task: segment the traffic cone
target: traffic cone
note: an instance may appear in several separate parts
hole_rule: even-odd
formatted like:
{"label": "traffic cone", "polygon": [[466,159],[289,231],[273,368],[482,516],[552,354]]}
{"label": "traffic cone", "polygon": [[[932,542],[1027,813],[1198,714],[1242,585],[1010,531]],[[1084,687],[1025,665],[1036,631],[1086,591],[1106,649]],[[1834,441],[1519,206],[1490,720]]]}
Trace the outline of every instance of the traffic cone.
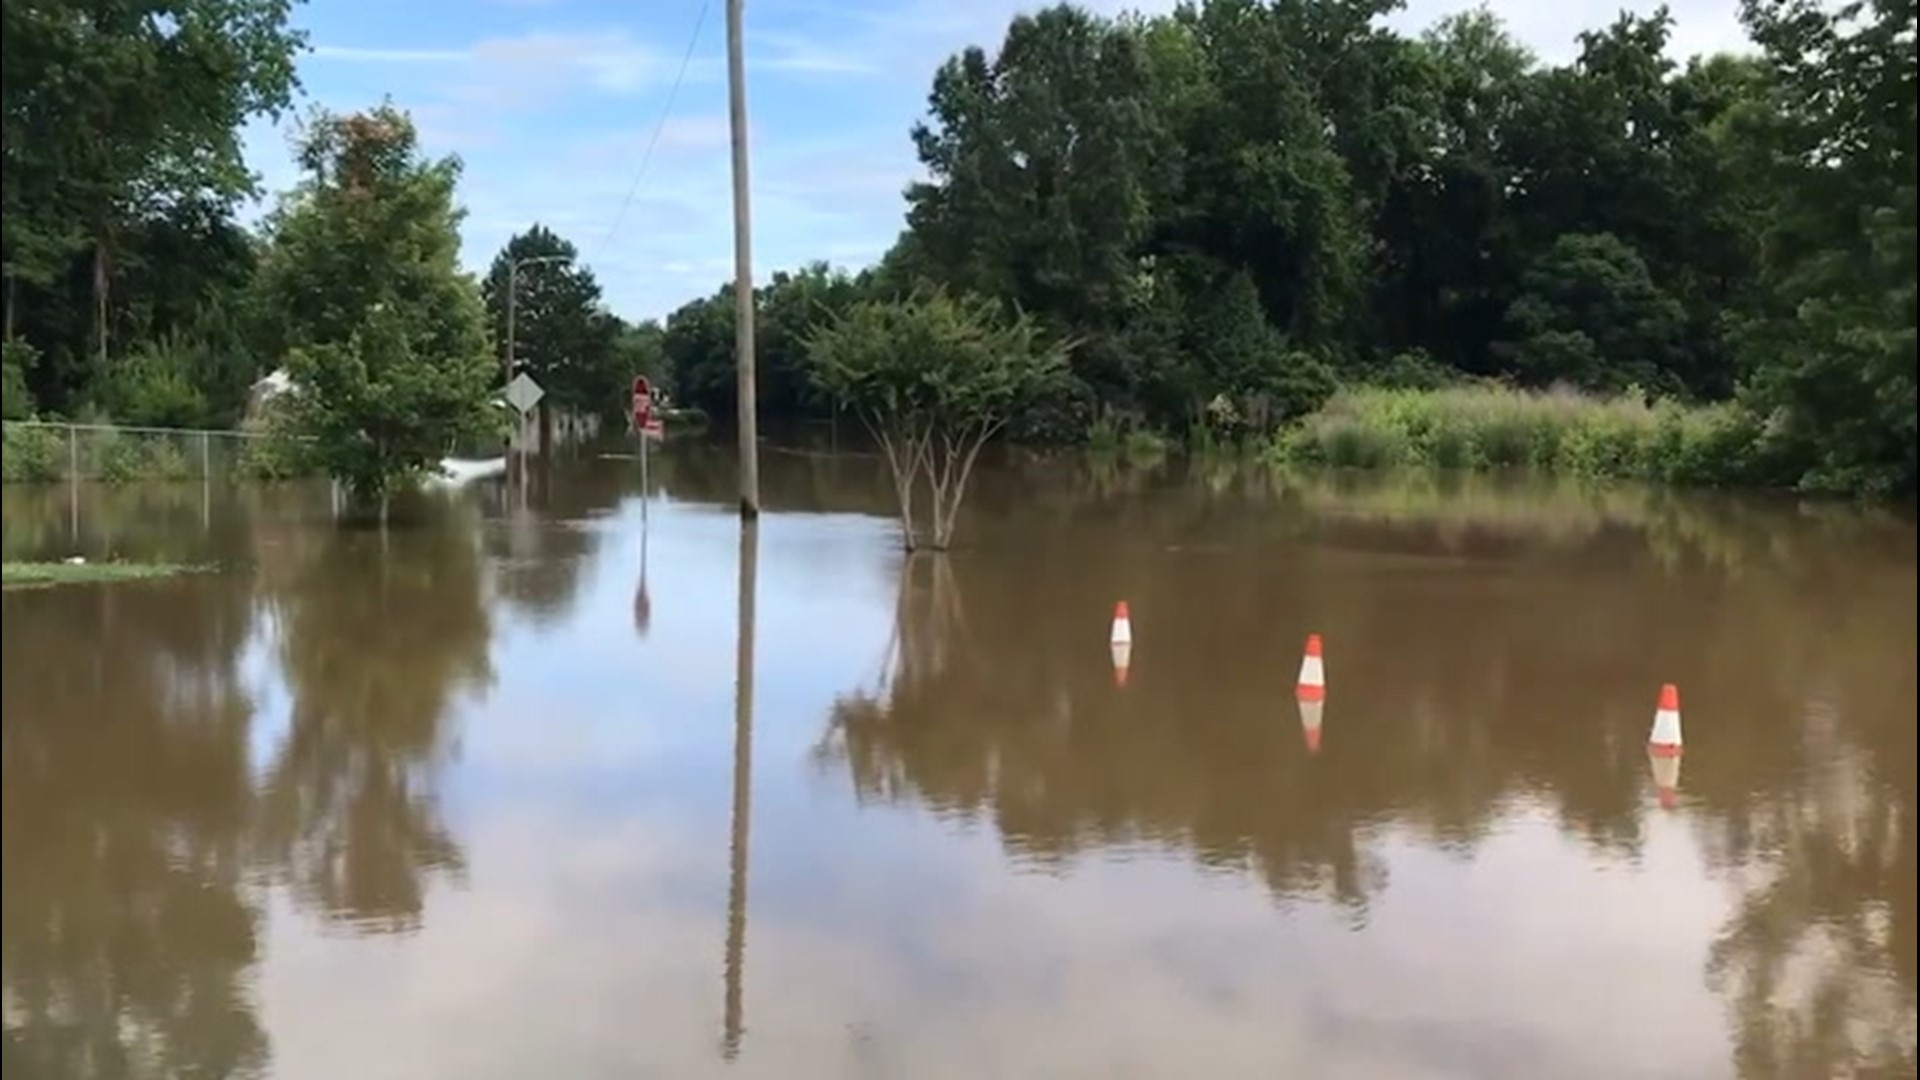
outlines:
{"label": "traffic cone", "polygon": [[1121,642],[1113,644],[1111,648],[1115,685],[1123,689],[1127,685],[1129,672],[1131,647],[1130,643]]}
{"label": "traffic cone", "polygon": [[1132,637],[1129,610],[1127,602],[1123,600],[1117,603],[1113,618],[1110,641],[1115,646],[1132,644]]}
{"label": "traffic cone", "polygon": [[1680,778],[1681,760],[1678,756],[1662,755],[1656,752],[1650,752],[1649,759],[1653,780],[1656,788],[1658,805],[1663,809],[1672,810],[1677,806],[1677,789]]}
{"label": "traffic cone", "polygon": [[1326,688],[1320,634],[1308,634],[1297,683],[1297,699],[1303,702],[1316,702],[1324,700]]}
{"label": "traffic cone", "polygon": [[1673,683],[1663,684],[1659,697],[1657,709],[1649,741],[1649,753],[1657,757],[1679,757],[1682,752],[1682,730],[1677,687]]}
{"label": "traffic cone", "polygon": [[1298,703],[1303,734],[1307,751],[1311,755],[1317,755],[1320,750],[1324,701],[1317,698],[1309,699],[1303,697]]}

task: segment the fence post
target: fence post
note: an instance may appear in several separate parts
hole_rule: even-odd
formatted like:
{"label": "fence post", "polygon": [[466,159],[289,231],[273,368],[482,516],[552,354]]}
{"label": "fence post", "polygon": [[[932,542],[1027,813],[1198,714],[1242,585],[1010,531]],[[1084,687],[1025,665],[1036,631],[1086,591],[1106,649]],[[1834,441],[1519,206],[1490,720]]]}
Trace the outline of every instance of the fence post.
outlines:
{"label": "fence post", "polygon": [[77,429],[69,425],[67,429],[69,438],[70,533],[70,541],[77,547],[79,542],[78,531],[79,501],[78,482]]}
{"label": "fence post", "polygon": [[211,473],[210,462],[210,432],[202,431],[200,439],[203,477],[210,480]]}

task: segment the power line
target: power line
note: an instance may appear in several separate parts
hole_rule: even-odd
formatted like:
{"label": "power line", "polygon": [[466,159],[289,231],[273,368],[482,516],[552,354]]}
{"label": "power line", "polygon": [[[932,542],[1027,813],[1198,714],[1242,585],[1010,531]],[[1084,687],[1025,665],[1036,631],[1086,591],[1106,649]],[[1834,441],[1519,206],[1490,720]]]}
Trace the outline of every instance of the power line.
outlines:
{"label": "power line", "polygon": [[606,232],[594,249],[592,261],[598,259],[618,231],[646,173],[666,124],[671,116],[675,101],[688,70],[711,4],[711,0],[702,0],[691,35],[657,122],[647,143],[641,160],[622,201]]}

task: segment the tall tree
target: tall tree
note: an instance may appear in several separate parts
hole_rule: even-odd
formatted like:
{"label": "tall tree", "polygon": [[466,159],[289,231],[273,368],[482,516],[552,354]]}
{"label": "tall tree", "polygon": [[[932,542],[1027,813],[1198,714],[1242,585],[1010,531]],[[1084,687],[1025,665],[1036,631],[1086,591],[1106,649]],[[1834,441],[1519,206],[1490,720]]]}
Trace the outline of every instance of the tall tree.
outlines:
{"label": "tall tree", "polygon": [[527,372],[547,391],[539,407],[543,436],[551,431],[551,407],[603,416],[619,414],[626,400],[626,384],[636,372],[623,369],[615,344],[622,325],[604,310],[601,288],[591,270],[579,264],[577,247],[539,223],[510,239],[494,259],[482,287],[495,342],[504,350],[508,337],[508,320],[511,307],[514,370]]}
{"label": "tall tree", "polygon": [[1757,134],[1777,198],[1765,240],[1765,268],[1772,304],[1750,328],[1753,401],[1770,415],[1785,452],[1805,467],[1804,483],[1818,488],[1916,490],[1916,286],[1916,4],[1911,0],[1856,1],[1834,9],[1806,0],[1745,0],[1742,13],[1775,78],[1778,110],[1762,118]]}
{"label": "tall tree", "polygon": [[[865,293],[853,277],[822,262],[813,262],[795,271],[778,271],[754,292],[759,330],[757,348],[759,403],[771,417],[816,419],[830,411],[811,378],[806,339],[813,326],[832,319]],[[731,288],[723,288],[710,296],[688,303],[669,316],[660,344],[678,397],[714,416],[732,416],[737,389],[734,368],[733,304]]]}
{"label": "tall tree", "polygon": [[[6,4],[0,18],[0,111],[4,117],[0,213],[7,337],[24,328],[38,351],[57,370],[37,374],[37,388],[59,399],[105,368],[118,322],[136,333],[145,327],[114,300],[113,281],[147,249],[141,238],[155,221],[205,234],[208,223],[223,221],[255,181],[244,165],[239,129],[250,117],[284,110],[295,88],[294,57],[305,39],[287,24],[292,0],[183,0],[160,7],[136,0],[50,0]],[[70,310],[73,320],[22,326],[22,315],[52,301]],[[175,282],[191,279],[197,260],[166,267]],[[83,312],[72,301],[87,297]]]}
{"label": "tall tree", "polygon": [[308,178],[271,215],[259,288],[263,305],[277,314],[272,334],[288,351],[288,369],[296,384],[294,415],[328,471],[362,497],[383,497],[395,482],[428,471],[461,440],[483,437],[498,430],[497,365],[489,348],[479,287],[458,267],[458,211],[453,200],[461,165],[456,158],[423,159],[410,118],[390,105],[346,116],[317,111],[298,153]]}

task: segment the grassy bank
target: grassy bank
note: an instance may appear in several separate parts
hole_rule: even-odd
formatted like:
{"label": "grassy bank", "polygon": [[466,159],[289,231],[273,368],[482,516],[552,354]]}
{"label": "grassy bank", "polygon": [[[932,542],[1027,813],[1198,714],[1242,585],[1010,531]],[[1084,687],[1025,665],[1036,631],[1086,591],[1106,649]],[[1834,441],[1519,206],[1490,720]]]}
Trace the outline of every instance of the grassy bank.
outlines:
{"label": "grassy bank", "polygon": [[201,568],[182,564],[130,563],[116,562],[71,564],[62,562],[0,562],[0,586],[8,589],[72,584],[121,582],[156,579],[194,572]]}
{"label": "grassy bank", "polygon": [[1450,469],[1528,468],[1559,475],[1603,479],[1632,479],[1699,485],[1764,484],[1774,480],[1762,457],[1759,426],[1750,414],[1734,405],[1689,406],[1665,401],[1650,404],[1637,397],[1600,398],[1572,392],[1531,393],[1501,387],[1477,386],[1434,390],[1358,389],[1343,391],[1276,441],[1271,454],[1288,463],[1360,468],[1427,467]]}

